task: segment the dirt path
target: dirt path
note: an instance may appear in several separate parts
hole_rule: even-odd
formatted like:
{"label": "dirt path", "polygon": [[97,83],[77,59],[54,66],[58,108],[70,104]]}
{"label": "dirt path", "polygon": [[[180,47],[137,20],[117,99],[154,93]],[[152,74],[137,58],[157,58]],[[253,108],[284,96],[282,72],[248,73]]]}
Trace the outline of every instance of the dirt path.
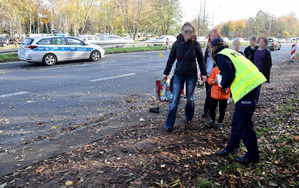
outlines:
{"label": "dirt path", "polygon": [[[142,112],[123,119],[119,123],[129,124],[126,128],[93,143],[79,147],[74,150],[17,171],[7,176],[0,178],[0,185],[6,185],[6,187],[80,187],[210,187],[299,187],[299,93],[299,64],[292,64],[284,63],[273,67],[272,83],[263,87],[262,96],[263,108],[258,109],[254,118],[261,152],[261,162],[254,166],[244,167],[233,161],[233,155],[227,159],[216,157],[214,153],[225,146],[230,128],[229,124],[232,110],[232,105],[226,117],[226,127],[222,130],[208,129],[197,116],[192,126],[186,131],[182,125],[184,109],[180,108],[176,131],[170,135],[162,131],[161,127],[165,120],[166,105],[163,106],[163,113],[158,115]],[[202,107],[202,99],[197,106]],[[240,152],[244,152],[243,146]],[[141,116],[143,120],[139,121]]]}

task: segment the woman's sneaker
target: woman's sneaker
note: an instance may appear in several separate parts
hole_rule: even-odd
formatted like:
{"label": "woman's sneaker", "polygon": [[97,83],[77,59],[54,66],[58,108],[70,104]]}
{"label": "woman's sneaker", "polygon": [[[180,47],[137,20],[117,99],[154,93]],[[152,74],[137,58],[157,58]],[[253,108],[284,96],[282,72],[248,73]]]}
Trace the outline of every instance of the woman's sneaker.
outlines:
{"label": "woman's sneaker", "polygon": [[210,128],[216,127],[216,125],[215,120],[209,120],[207,124],[207,127]]}
{"label": "woman's sneaker", "polygon": [[224,123],[217,123],[216,126],[218,129],[223,129],[224,127]]}
{"label": "woman's sneaker", "polygon": [[187,129],[191,126],[192,122],[190,121],[186,121],[185,124],[185,129]]}

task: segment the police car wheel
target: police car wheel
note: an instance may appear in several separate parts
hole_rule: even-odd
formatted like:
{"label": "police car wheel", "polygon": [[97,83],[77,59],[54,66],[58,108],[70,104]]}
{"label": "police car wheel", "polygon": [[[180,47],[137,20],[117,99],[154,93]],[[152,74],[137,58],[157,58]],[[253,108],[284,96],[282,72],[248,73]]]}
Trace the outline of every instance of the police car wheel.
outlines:
{"label": "police car wheel", "polygon": [[101,53],[98,51],[96,50],[92,52],[90,56],[90,59],[93,61],[99,61],[101,58]]}
{"label": "police car wheel", "polygon": [[57,62],[57,57],[53,54],[46,54],[43,59],[43,64],[47,65],[48,66],[55,65]]}

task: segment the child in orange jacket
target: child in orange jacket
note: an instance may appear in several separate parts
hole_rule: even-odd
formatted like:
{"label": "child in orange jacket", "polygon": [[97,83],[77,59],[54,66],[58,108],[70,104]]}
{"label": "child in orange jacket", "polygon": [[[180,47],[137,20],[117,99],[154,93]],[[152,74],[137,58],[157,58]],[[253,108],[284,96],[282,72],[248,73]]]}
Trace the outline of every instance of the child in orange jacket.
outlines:
{"label": "child in orange jacket", "polygon": [[227,106],[227,100],[229,99],[230,95],[230,90],[221,88],[218,83],[219,82],[218,77],[221,77],[219,68],[217,66],[213,68],[210,77],[208,78],[208,82],[210,86],[211,84],[211,99],[209,109],[211,120],[209,123],[210,126],[215,126],[216,110],[216,109],[219,103],[219,114],[218,123],[220,126],[223,122]]}

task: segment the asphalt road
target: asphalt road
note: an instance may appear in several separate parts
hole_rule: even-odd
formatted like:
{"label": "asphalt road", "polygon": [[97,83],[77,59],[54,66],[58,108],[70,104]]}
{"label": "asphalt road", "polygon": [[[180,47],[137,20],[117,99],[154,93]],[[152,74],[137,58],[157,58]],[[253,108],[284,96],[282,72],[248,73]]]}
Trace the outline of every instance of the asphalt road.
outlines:
{"label": "asphalt road", "polygon": [[[21,62],[4,63],[0,64],[0,153],[13,147],[17,147],[34,138],[51,134],[58,134],[57,129],[71,127],[92,120],[109,113],[117,113],[127,110],[123,101],[133,96],[137,96],[144,99],[154,95],[154,80],[161,77],[168,54],[167,50],[162,52],[146,52],[108,55],[104,59],[97,63],[87,62],[70,62],[57,65],[52,67],[48,67]],[[273,52],[272,55],[274,64],[287,60],[289,47],[284,47],[279,51]]]}

